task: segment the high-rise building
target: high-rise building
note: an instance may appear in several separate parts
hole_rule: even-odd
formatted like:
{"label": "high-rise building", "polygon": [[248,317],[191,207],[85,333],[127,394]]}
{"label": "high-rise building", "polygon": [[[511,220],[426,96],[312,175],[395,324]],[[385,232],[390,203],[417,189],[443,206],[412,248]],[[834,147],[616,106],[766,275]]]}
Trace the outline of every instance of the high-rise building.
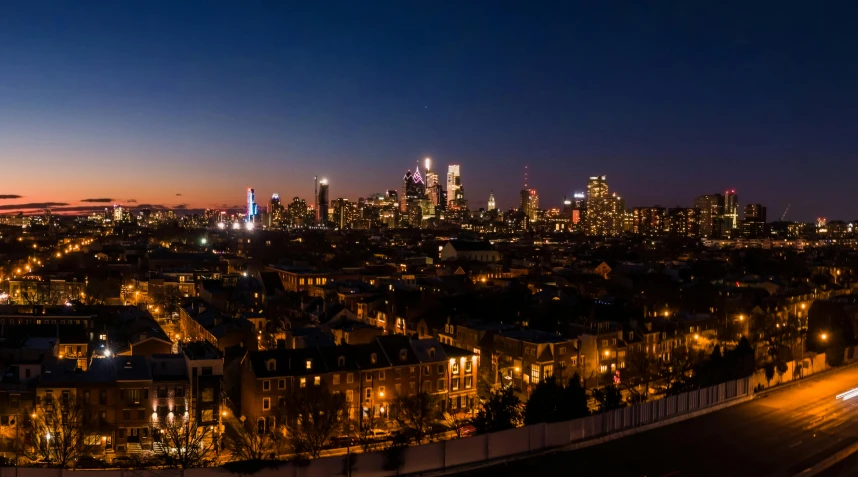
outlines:
{"label": "high-rise building", "polygon": [[658,206],[653,207],[637,207],[632,209],[632,232],[639,235],[652,236],[662,235],[666,231],[667,225],[667,214],[665,208]]}
{"label": "high-rise building", "polygon": [[431,158],[427,157],[424,162],[425,176],[425,183],[427,190],[433,188],[438,183],[438,173],[432,169],[432,162]]}
{"label": "high-rise building", "polygon": [[268,209],[268,227],[272,227],[281,224],[283,220],[285,211],[284,207],[281,203],[279,195],[280,194],[274,193],[271,198],[269,202]]}
{"label": "high-rise building", "polygon": [[701,237],[708,238],[718,238],[722,236],[724,231],[723,227],[725,223],[724,216],[724,197],[720,194],[701,195],[695,199],[695,208],[699,209],[699,233]]}
{"label": "high-rise building", "polygon": [[724,196],[724,233],[728,233],[738,228],[738,210],[739,212],[738,197],[735,190],[736,189],[726,190]]}
{"label": "high-rise building", "polygon": [[740,223],[740,228],[743,236],[753,238],[758,238],[766,236],[766,207],[760,204],[747,204],[744,209],[744,219]]}
{"label": "high-rise building", "polygon": [[316,218],[316,225],[323,226],[327,225],[329,218],[329,207],[330,203],[329,198],[329,184],[327,180],[323,178],[319,182],[317,201]]}
{"label": "high-rise building", "polygon": [[255,219],[258,214],[258,207],[255,201],[255,192],[253,188],[247,188],[247,203],[246,218],[247,222],[252,223]]}
{"label": "high-rise building", "polygon": [[625,213],[624,201],[616,193],[610,194],[605,175],[590,177],[587,186],[587,196],[585,206],[585,227],[588,234],[593,235],[615,235],[621,232],[623,228],[623,217]]}
{"label": "high-rise building", "polygon": [[447,181],[447,187],[446,191],[448,200],[448,209],[453,206],[457,196],[457,190],[462,187],[460,171],[460,166],[456,164],[452,164],[448,166]]}
{"label": "high-rise building", "polygon": [[495,198],[492,190],[490,192],[487,204],[487,210],[489,211],[493,211],[497,209],[496,204]]}
{"label": "high-rise building", "polygon": [[123,209],[121,205],[114,205],[113,214],[113,218],[114,222],[122,222],[123,220]]}
{"label": "high-rise building", "polygon": [[668,209],[667,230],[670,235],[685,237],[696,237],[700,235],[700,210],[696,208],[683,208],[677,207]]}

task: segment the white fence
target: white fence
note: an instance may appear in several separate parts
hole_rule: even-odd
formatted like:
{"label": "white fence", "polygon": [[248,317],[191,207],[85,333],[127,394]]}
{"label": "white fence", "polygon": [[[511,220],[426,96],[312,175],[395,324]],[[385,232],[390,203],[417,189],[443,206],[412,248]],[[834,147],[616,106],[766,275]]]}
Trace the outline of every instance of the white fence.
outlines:
{"label": "white fence", "polygon": [[[380,452],[358,454],[350,473],[354,477],[376,477],[441,471],[457,467],[474,465],[571,445],[671,419],[750,396],[750,377],[650,402],[570,421],[537,424],[499,432],[411,447],[405,450],[403,467],[397,471],[384,471],[384,458]],[[232,473],[222,468],[192,469],[185,471],[65,471],[57,469],[20,468],[18,477],[181,477],[229,477]],[[314,477],[346,475],[345,455],[312,460],[306,465],[287,464],[274,469],[264,469],[252,475],[256,477]],[[15,468],[2,468],[0,477],[15,477]]]}

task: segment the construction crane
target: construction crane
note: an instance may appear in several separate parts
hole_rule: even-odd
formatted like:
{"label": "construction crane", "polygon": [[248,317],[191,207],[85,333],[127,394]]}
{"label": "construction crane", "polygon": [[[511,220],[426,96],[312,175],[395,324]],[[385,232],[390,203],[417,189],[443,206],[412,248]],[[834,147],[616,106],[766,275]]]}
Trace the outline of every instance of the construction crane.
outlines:
{"label": "construction crane", "polygon": [[783,221],[784,221],[788,211],[791,205],[792,204],[788,204],[785,210],[782,215],[780,220]]}

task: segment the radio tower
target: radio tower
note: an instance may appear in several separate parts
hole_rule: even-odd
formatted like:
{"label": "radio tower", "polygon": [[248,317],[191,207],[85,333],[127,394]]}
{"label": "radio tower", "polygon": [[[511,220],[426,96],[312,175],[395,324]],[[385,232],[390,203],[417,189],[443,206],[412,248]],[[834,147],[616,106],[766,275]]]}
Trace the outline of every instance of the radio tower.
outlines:
{"label": "radio tower", "polygon": [[315,224],[318,224],[319,218],[318,195],[318,177],[314,175],[314,204]]}

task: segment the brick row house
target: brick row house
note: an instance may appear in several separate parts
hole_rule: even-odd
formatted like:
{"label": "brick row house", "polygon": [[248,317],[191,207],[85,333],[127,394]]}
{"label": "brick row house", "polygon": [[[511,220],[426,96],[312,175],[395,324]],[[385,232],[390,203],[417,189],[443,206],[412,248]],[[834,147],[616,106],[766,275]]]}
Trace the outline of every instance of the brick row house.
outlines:
{"label": "brick row house", "polygon": [[478,356],[471,351],[443,344],[434,339],[417,339],[399,335],[378,336],[365,344],[249,352],[244,358],[241,367],[241,413],[245,420],[245,425],[261,431],[275,429],[285,416],[288,395],[298,389],[309,386],[325,386],[332,392],[345,394],[350,419],[374,418],[377,426],[384,427],[389,426],[389,406],[397,396],[410,395],[423,391],[436,396],[442,411],[449,413],[471,413],[476,403]]}

